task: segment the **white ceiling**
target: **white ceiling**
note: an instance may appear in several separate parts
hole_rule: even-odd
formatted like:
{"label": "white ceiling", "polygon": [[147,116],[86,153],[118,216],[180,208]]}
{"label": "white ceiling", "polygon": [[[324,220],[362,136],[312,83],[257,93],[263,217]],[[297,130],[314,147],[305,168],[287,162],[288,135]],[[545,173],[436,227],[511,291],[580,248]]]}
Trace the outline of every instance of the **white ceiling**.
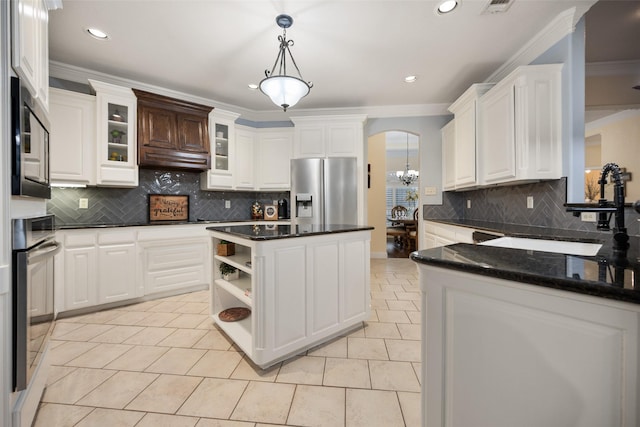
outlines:
{"label": "white ceiling", "polygon": [[[257,112],[277,111],[277,107],[263,94],[246,86],[250,83],[258,83],[264,76],[264,70],[272,67],[276,57],[280,30],[275,23],[276,14],[287,13],[295,19],[286,36],[295,41],[292,52],[304,78],[313,82],[312,92],[288,113],[295,110],[411,105],[451,104],[471,83],[484,81],[559,14],[572,7],[587,8],[594,0],[516,0],[505,14],[480,14],[489,0],[462,0],[459,8],[449,15],[439,17],[435,12],[437,1],[416,0],[115,0],[63,0],[63,9],[50,12],[50,60],[210,99],[213,105],[218,102]],[[97,41],[84,33],[86,27],[97,27],[111,35],[108,41]],[[411,73],[418,76],[417,83],[405,84],[403,78]]]}

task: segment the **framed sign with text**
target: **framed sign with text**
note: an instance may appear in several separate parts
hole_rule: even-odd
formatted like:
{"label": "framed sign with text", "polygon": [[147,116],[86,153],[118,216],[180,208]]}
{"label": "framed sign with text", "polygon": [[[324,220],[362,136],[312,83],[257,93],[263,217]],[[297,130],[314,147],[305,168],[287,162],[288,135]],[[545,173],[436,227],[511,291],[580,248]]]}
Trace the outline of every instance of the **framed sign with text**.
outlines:
{"label": "framed sign with text", "polygon": [[171,195],[149,194],[149,221],[188,221],[189,215],[189,195]]}

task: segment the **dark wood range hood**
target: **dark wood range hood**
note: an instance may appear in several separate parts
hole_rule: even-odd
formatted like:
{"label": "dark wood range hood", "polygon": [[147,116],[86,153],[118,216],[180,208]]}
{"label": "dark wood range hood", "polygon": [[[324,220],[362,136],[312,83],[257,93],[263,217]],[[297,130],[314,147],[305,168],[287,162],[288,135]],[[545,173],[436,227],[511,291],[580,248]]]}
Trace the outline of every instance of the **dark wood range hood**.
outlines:
{"label": "dark wood range hood", "polygon": [[210,169],[211,163],[208,122],[208,116],[213,108],[136,89],[132,89],[137,97],[138,153],[138,162],[140,167],[201,171]]}

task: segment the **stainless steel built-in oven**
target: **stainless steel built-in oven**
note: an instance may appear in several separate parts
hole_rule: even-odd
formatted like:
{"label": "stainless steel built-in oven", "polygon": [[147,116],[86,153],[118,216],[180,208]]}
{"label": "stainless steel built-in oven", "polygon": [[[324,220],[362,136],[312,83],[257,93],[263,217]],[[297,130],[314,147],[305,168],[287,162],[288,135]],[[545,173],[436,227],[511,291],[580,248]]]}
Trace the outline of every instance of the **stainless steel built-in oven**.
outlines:
{"label": "stainless steel built-in oven", "polygon": [[22,86],[19,78],[11,77],[11,107],[12,151],[11,157],[12,167],[12,181],[11,186],[13,195],[26,196],[49,199],[51,196],[49,162],[49,124],[46,113],[32,97],[26,87]]}
{"label": "stainless steel built-in oven", "polygon": [[39,363],[51,332],[54,318],[53,299],[53,257],[61,248],[55,240],[54,215],[48,216],[13,219],[13,277],[12,300],[13,354],[13,392],[26,389],[33,373]]}

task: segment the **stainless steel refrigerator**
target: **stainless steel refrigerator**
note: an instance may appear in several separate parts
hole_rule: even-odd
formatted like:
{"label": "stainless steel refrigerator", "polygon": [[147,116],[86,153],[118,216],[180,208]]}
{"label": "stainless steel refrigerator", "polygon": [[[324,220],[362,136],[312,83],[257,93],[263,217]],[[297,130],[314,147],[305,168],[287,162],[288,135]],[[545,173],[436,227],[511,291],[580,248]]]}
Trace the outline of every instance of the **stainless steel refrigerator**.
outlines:
{"label": "stainless steel refrigerator", "polygon": [[291,160],[291,219],[293,225],[315,225],[344,224],[357,225],[357,175],[356,158],[344,157],[340,158],[308,158]]}

